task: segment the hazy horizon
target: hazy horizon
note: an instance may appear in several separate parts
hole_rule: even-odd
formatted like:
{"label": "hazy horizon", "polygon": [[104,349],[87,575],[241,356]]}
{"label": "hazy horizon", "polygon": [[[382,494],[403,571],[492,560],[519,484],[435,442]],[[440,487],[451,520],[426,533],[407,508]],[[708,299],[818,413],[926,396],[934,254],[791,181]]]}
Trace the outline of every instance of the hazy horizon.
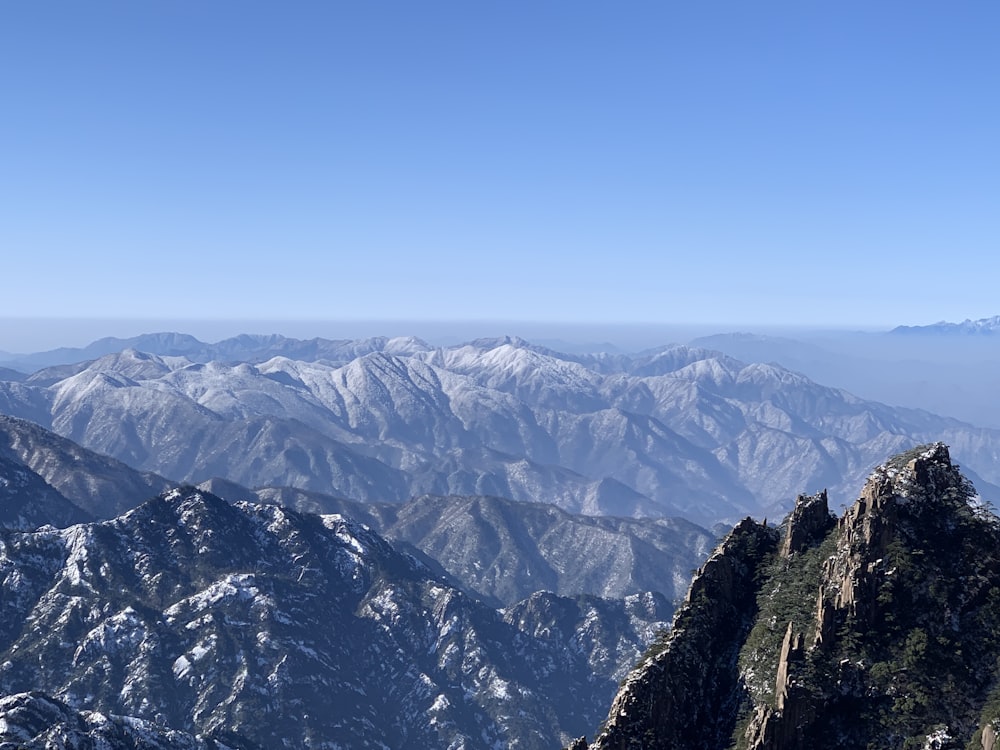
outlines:
{"label": "hazy horizon", "polygon": [[467,321],[419,320],[340,320],[194,319],[129,319],[23,318],[0,317],[0,352],[11,354],[29,354],[60,348],[82,348],[102,338],[126,339],[145,334],[170,332],[191,335],[209,344],[241,334],[277,334],[295,338],[351,339],[378,336],[416,336],[436,345],[450,345],[478,338],[517,336],[536,343],[562,341],[577,346],[610,344],[623,351],[633,351],[671,343],[684,343],[695,338],[717,334],[738,333],[794,337],[858,332],[873,333],[889,330],[888,326],[853,327],[756,325],[745,323],[720,324],[614,323],[579,323],[560,321],[479,320]]}

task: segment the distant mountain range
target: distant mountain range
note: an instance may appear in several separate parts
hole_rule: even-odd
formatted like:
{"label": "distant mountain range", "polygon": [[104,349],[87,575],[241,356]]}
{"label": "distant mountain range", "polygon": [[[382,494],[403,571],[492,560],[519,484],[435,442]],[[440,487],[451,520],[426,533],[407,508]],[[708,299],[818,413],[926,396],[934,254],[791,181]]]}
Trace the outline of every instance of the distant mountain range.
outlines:
{"label": "distant mountain range", "polygon": [[185,357],[192,362],[261,362],[276,356],[284,356],[292,359],[345,363],[359,356],[378,351],[401,353],[424,349],[428,346],[418,339],[377,337],[357,340],[332,340],[320,338],[305,340],[290,338],[275,334],[267,335],[244,334],[214,343],[203,342],[190,335],[171,332],[160,332],[125,338],[105,337],[81,348],[60,348],[43,352],[21,355],[7,355],[6,361],[0,357],[0,364],[24,373],[30,373],[42,368],[85,362],[129,349],[165,356]]}
{"label": "distant mountain range", "polygon": [[[277,337],[238,337],[224,342],[229,352],[254,350],[257,363],[195,362],[186,356],[154,354],[128,349],[89,361],[39,370],[21,381],[0,381],[0,412],[32,420],[86,447],[150,473],[194,483],[219,476],[251,488],[286,486],[363,502],[403,502],[422,494],[491,496],[552,504],[578,514],[627,516],[680,516],[705,525],[748,515],[781,517],[800,491],[827,488],[842,502],[854,495],[878,457],[935,438],[949,442],[986,497],[998,497],[1000,434],[923,412],[865,401],[774,364],[749,364],[708,349],[672,345],[640,354],[566,355],[513,338],[480,340],[453,347],[432,347],[416,339],[369,339],[353,342],[303,342]],[[149,342],[192,345],[188,338],[158,333]]]}
{"label": "distant mountain range", "polygon": [[699,338],[690,342],[691,346],[717,350],[742,361],[776,363],[827,385],[836,385],[860,397],[899,406],[913,407],[967,421],[982,427],[1000,428],[1000,402],[994,398],[996,383],[1000,381],[1000,349],[995,336],[989,335],[996,318],[970,325],[958,324],[900,328],[890,332],[825,332],[799,338],[748,333],[726,333]]}
{"label": "distant mountain range", "polygon": [[957,323],[942,321],[934,324],[921,326],[898,326],[889,333],[900,335],[920,335],[924,334],[943,335],[991,335],[1000,331],[1000,316],[975,320],[967,319],[963,322]]}
{"label": "distant mountain range", "polygon": [[[886,455],[932,439],[949,442],[984,498],[1000,498],[1000,433],[923,412],[865,401],[775,364],[749,364],[708,348],[672,346],[637,354],[565,354],[509,336],[438,348],[412,338],[332,342],[237,336],[226,351],[253,352],[253,361],[230,361],[178,334],[157,334],[146,341],[175,353],[126,349],[0,379],[0,487],[0,747],[269,750],[287,747],[553,748],[595,728],[620,687],[595,746],[680,747],[675,739],[701,732],[719,747],[793,748],[799,713],[816,744],[836,722],[819,712],[826,702],[845,712],[863,697],[896,722],[885,734],[876,713],[860,714],[851,732],[892,739],[897,724],[922,741],[933,739],[917,720],[935,707],[936,671],[918,672],[924,656],[967,659],[968,705],[942,692],[948,730],[971,736],[994,691],[996,589],[996,526],[940,442],[911,451],[878,468],[862,497],[836,529],[824,494],[794,497],[827,486],[834,501],[854,499],[861,480]],[[708,524],[745,514],[780,516],[794,504],[783,540],[772,524],[745,519],[704,567],[671,636],[660,636],[692,571],[714,543],[713,534],[676,514]],[[804,636],[833,644],[828,663],[797,645]],[[899,680],[925,691],[897,706]],[[891,595],[911,604],[870,616]],[[880,575],[878,603],[857,604]],[[885,637],[869,638],[858,617]],[[952,637],[957,616],[966,642]],[[866,671],[872,653],[887,661]]]}

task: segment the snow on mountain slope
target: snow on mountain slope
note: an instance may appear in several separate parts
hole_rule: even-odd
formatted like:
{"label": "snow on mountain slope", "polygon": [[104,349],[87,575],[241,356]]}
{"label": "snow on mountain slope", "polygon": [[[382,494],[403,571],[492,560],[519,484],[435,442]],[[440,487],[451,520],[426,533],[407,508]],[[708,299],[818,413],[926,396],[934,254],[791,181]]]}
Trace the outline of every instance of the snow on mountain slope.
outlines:
{"label": "snow on mountain slope", "polygon": [[217,738],[209,740],[167,728],[150,721],[89,711],[76,711],[65,703],[38,691],[0,697],[0,747],[22,750],[49,750],[54,747],[63,750],[87,750],[127,748],[131,750],[238,750],[251,750],[251,746],[244,743],[229,745]]}
{"label": "snow on mountain slope", "polygon": [[[631,516],[681,514],[705,524],[750,514],[782,514],[798,492],[829,488],[832,498],[851,497],[879,457],[912,444],[945,438],[954,444],[956,456],[984,481],[980,490],[991,497],[1000,478],[1000,431],[984,430],[922,412],[865,401],[773,364],[745,364],[708,350],[673,345],[631,357],[564,355],[510,337],[436,349],[414,339],[348,342],[300,341],[254,337],[230,343],[232,352],[253,350],[265,359],[256,364],[203,363],[127,351],[19,383],[0,382],[0,410],[28,417],[86,446],[141,468],[189,482],[219,475],[251,487],[283,484],[364,501],[402,501],[416,494],[491,494],[552,503],[568,510]],[[313,355],[361,355],[343,363]],[[280,351],[308,353],[312,361],[293,360]]]}
{"label": "snow on mountain slope", "polygon": [[511,393],[532,406],[573,411],[589,411],[607,406],[599,392],[601,376],[579,364],[509,343],[503,343],[494,348],[484,349],[471,345],[464,346],[442,352],[440,358],[442,368],[472,377],[478,384],[491,389]]}
{"label": "snow on mountain slope", "polygon": [[282,505],[303,512],[344,515],[365,524],[392,541],[405,543],[412,550],[419,550],[466,589],[499,606],[511,605],[542,589],[567,597],[586,595],[615,599],[645,592],[656,592],[671,603],[684,593],[691,571],[702,562],[716,539],[708,530],[677,518],[644,519],[572,514],[546,503],[514,501],[497,496],[419,496],[402,504],[358,502],[288,487],[250,489],[216,477],[198,486],[231,502],[248,501]]}
{"label": "snow on mountain slope", "polygon": [[943,321],[934,324],[922,326],[899,326],[891,330],[889,334],[898,335],[990,335],[1000,331],[1000,316],[974,320],[967,319],[959,323]]}
{"label": "snow on mountain slope", "polygon": [[474,590],[510,605],[541,589],[568,596],[587,594],[616,599],[646,591],[657,591],[669,602],[683,595],[691,572],[714,544],[714,538],[702,528],[677,519],[642,520],[572,515],[546,504],[520,503],[495,497],[451,497],[423,496],[412,500],[375,520],[384,535],[411,543],[442,564],[448,572]]}
{"label": "snow on mountain slope", "polygon": [[456,589],[368,529],[338,516],[310,516],[274,506],[228,503],[205,492],[175,490],[110,521],[31,533],[0,532],[0,592],[8,612],[0,623],[0,693],[14,695],[39,690],[73,710],[125,716],[240,747],[283,748],[375,747],[412,748],[550,748],[594,722],[615,688],[612,675],[648,640],[646,630],[661,625],[662,601],[619,603],[593,601],[560,619],[564,638],[536,636],[538,617],[529,602],[514,621]]}

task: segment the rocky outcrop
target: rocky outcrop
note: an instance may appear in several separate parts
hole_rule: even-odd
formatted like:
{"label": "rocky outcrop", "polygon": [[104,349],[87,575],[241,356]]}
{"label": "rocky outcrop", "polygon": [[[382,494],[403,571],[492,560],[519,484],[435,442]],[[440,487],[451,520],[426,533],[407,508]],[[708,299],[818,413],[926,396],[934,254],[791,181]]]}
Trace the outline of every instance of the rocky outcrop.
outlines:
{"label": "rocky outcrop", "polygon": [[982,750],[996,750],[997,746],[997,732],[993,723],[988,723],[983,727],[981,737],[981,744]]}
{"label": "rocky outcrop", "polygon": [[[936,673],[948,662],[944,649],[985,648],[996,657],[997,636],[974,632],[998,613],[997,521],[977,513],[969,503],[975,491],[952,463],[947,447],[939,442],[897,455],[873,472],[857,500],[837,523],[835,552],[823,562],[810,651],[783,647],[779,661],[775,705],[759,706],[744,735],[749,750],[795,750],[809,748],[850,722],[855,741],[877,746],[898,746],[902,742],[917,742],[928,748],[964,747],[976,725],[967,708],[963,714],[957,704],[984,701],[984,687],[997,678],[992,674],[969,680],[966,664],[951,663],[958,675]],[[974,572],[988,559],[991,578],[980,578],[982,602],[962,591],[962,581],[979,578]],[[931,683],[952,684],[964,681],[960,696],[932,695]],[[936,711],[938,722],[926,721]],[[789,622],[786,647],[793,631]],[[948,625],[934,627],[944,618]]]}
{"label": "rocky outcrop", "polygon": [[[640,664],[615,699],[606,729],[594,741],[595,748],[656,748],[723,750],[805,750],[813,748],[997,748],[997,710],[1000,700],[1000,520],[977,502],[974,489],[951,461],[947,446],[937,442],[900,454],[874,470],[859,498],[835,525],[830,521],[825,494],[799,497],[779,549],[743,561],[758,577],[748,588],[756,592],[751,624],[722,631],[714,614],[731,602],[732,585],[710,592],[709,579],[736,584],[736,578],[706,570],[693,581],[690,598],[662,652]],[[709,562],[722,558],[728,571],[740,566],[725,545]],[[701,616],[680,624],[694,601],[706,596],[720,599],[700,602]],[[732,536],[749,530],[746,521]],[[706,709],[715,720],[706,728]]]}
{"label": "rocky outcrop", "polygon": [[799,495],[786,524],[786,532],[781,548],[781,554],[785,557],[801,552],[822,540],[836,523],[836,518],[829,512],[827,492],[823,491],[814,495]]}
{"label": "rocky outcrop", "polygon": [[759,576],[763,562],[776,551],[778,535],[774,529],[747,519],[740,523],[696,574],[686,600],[675,619],[671,633],[647,655],[625,681],[614,699],[607,725],[595,741],[594,747],[621,750],[628,748],[714,748],[727,741],[732,732],[736,709],[743,699],[743,690],[737,667],[738,650],[756,615]]}
{"label": "rocky outcrop", "polygon": [[807,691],[793,678],[793,670],[804,660],[803,634],[795,629],[793,622],[789,622],[779,656],[775,689],[775,706],[760,705],[744,733],[747,747],[756,750],[775,750],[787,748],[807,748],[800,743],[800,727],[812,722],[818,707]]}

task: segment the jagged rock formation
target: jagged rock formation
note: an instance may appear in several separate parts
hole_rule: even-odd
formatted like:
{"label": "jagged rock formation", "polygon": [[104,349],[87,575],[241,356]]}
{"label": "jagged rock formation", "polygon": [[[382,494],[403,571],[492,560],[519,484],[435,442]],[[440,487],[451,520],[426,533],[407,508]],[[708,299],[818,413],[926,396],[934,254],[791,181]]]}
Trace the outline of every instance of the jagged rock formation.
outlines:
{"label": "jagged rock formation", "polygon": [[781,547],[781,556],[788,558],[813,546],[824,538],[836,522],[836,518],[829,512],[827,491],[825,490],[813,496],[799,495],[786,525],[786,531]]}
{"label": "jagged rock formation", "polygon": [[[642,661],[625,682],[593,747],[610,749],[667,747],[712,750],[807,750],[812,748],[931,749],[995,747],[1000,709],[1000,521],[976,501],[974,488],[952,463],[947,448],[938,442],[897,455],[874,471],[857,501],[831,529],[825,494],[800,498],[786,525],[784,541],[762,554],[733,549],[733,540],[752,531],[759,536],[767,532],[748,521],[738,527],[692,583],[691,594],[661,652]],[[707,605],[697,594],[720,575],[709,566],[719,559],[728,561],[723,571],[743,566],[755,576],[741,578],[742,587],[721,587]],[[746,603],[737,613],[754,621],[721,634],[716,609],[733,606],[734,600]]]}
{"label": "jagged rock formation", "polygon": [[698,572],[669,634],[645,656],[638,667],[629,675],[614,700],[607,724],[595,747],[620,749],[629,748],[717,748],[726,747],[743,693],[736,663],[739,649],[757,615],[757,581],[761,567],[777,547],[777,531],[748,519],[739,524]]}

